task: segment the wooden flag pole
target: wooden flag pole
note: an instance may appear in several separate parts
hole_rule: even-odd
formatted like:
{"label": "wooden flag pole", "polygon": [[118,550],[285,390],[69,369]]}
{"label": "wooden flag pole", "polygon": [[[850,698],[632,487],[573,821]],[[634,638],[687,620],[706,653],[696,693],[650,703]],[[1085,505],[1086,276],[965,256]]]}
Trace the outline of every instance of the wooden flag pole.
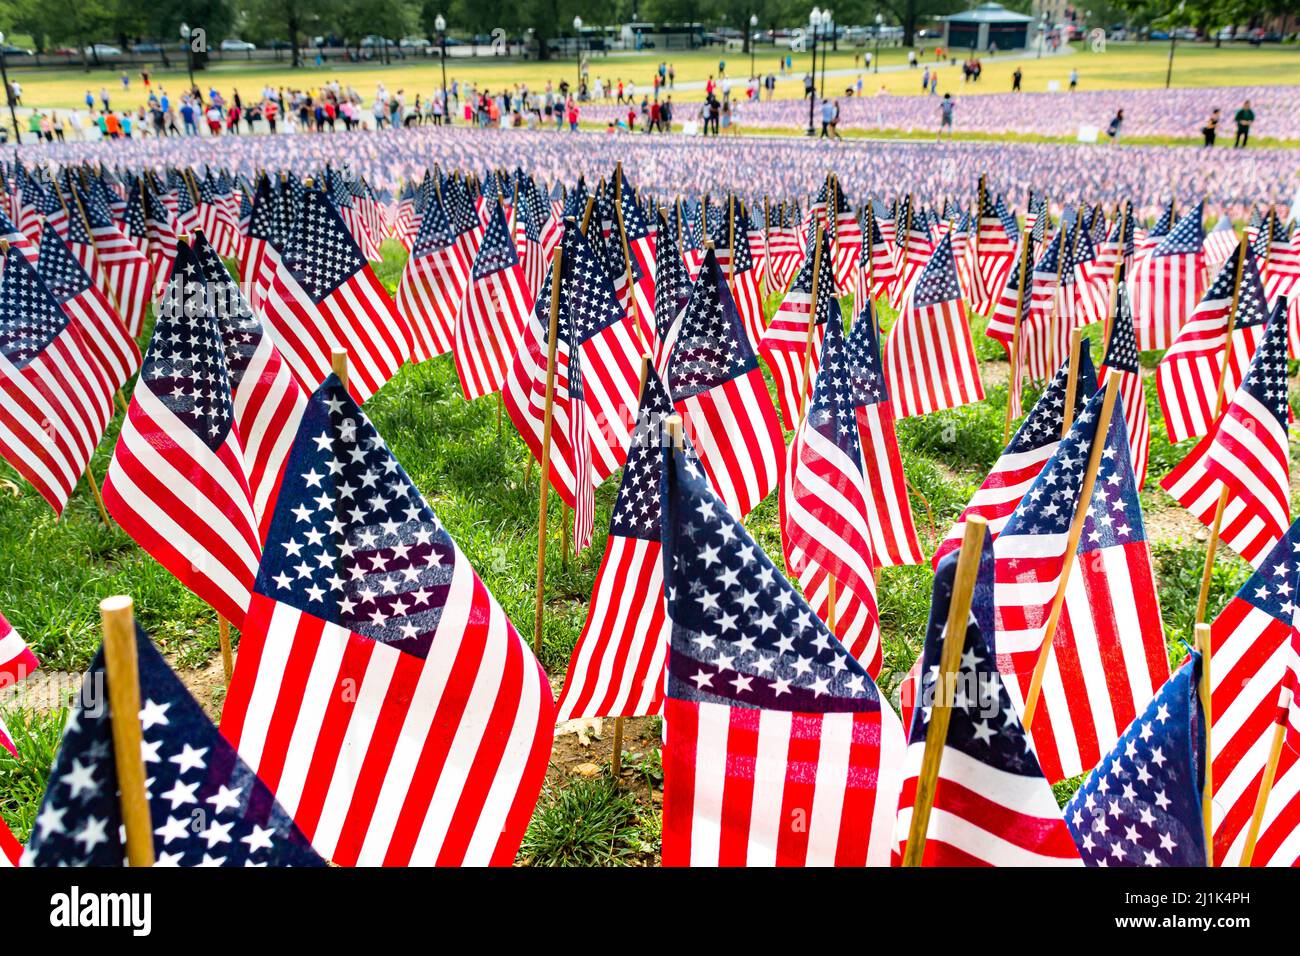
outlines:
{"label": "wooden flag pole", "polygon": [[1072,331],[1067,376],[1062,425],[1060,434],[1062,439],[1066,437],[1073,423],[1074,408],[1077,392],[1078,373],[1083,332],[1081,328]]}
{"label": "wooden flag pole", "polygon": [[[621,754],[624,736],[624,717],[620,716],[615,718],[611,770],[614,777],[618,778],[621,773]],[[650,354],[642,354],[640,384],[638,390],[638,396],[643,395],[652,360]]]}
{"label": "wooden flag pole", "polygon": [[903,867],[919,867],[922,863],[929,821],[936,793],[941,761],[948,734],[960,662],[964,649],[974,589],[977,580],[988,519],[977,515],[966,520],[956,568],[937,677],[934,687],[922,761],[917,781],[908,837],[903,859]]}
{"label": "wooden flag pole", "polygon": [[542,642],[544,602],[544,582],[551,444],[554,412],[553,406],[556,374],[559,302],[563,250],[562,245],[555,250],[552,268],[552,284],[549,322],[548,349],[540,475],[539,523],[534,632],[534,652],[540,655]]}
{"label": "wooden flag pole", "polygon": [[1101,412],[1077,503],[1068,535],[1063,564],[1025,703],[1023,724],[1028,733],[1038,705],[1047,664],[1050,657],[1055,633],[1063,607],[1068,581],[1088,510],[1118,393],[1119,375],[1108,376]]}
{"label": "wooden flag pole", "polygon": [[1274,785],[1287,732],[1287,726],[1285,718],[1287,699],[1279,701],[1279,716],[1274,725],[1268,758],[1260,784],[1250,824],[1247,831],[1239,866],[1250,867],[1252,862],[1271,791]]}
{"label": "wooden flag pole", "polygon": [[816,320],[816,310],[819,287],[820,264],[822,249],[823,227],[821,223],[817,223],[815,233],[812,280],[811,284],[810,305],[804,357],[802,369],[802,381],[798,411],[799,419],[803,418],[811,392],[811,370]]}
{"label": "wooden flag pole", "polygon": [[1213,786],[1211,754],[1212,699],[1211,688],[1211,627],[1206,624],[1198,622],[1195,626],[1196,645],[1201,655],[1201,672],[1198,688],[1198,693],[1203,714],[1202,728],[1205,759],[1202,795],[1202,812],[1205,834],[1206,866],[1214,866],[1213,841],[1213,804],[1212,800]]}
{"label": "wooden flag pole", "polygon": [[331,368],[334,373],[340,380],[343,386],[347,388],[349,384],[349,371],[348,354],[346,349],[339,346],[335,346],[331,348]]}
{"label": "wooden flag pole", "polygon": [[[1239,240],[1233,290],[1227,322],[1223,360],[1216,393],[1215,420],[1222,415],[1226,392],[1226,383],[1232,358],[1232,342],[1243,274],[1246,248],[1244,234]],[[1202,624],[1205,620],[1213,572],[1224,514],[1230,495],[1230,488],[1224,483],[1218,500],[1207,543],[1207,551],[1198,596],[1195,624]]]}
{"label": "wooden flag pole", "polygon": [[218,614],[219,641],[222,658],[224,680],[227,688],[231,684],[234,664],[229,621],[223,615]]}
{"label": "wooden flag pole", "polygon": [[93,463],[88,461],[85,474],[94,500],[102,522],[107,527],[111,527],[111,522],[102,498],[99,486],[93,471]]}
{"label": "wooden flag pole", "polygon": [[146,789],[146,779],[142,748],[142,730],[139,715],[141,707],[136,638],[132,598],[118,595],[100,601],[100,610],[114,755],[122,819],[126,835],[127,863],[133,867],[151,867],[154,863],[153,827]]}
{"label": "wooden flag pole", "polygon": [[1112,298],[1111,306],[1107,314],[1105,322],[1105,341],[1109,343],[1111,324],[1111,316],[1117,307],[1120,283],[1125,270],[1125,250],[1126,244],[1125,237],[1128,230],[1129,203],[1121,203],[1119,218],[1119,252],[1113,272],[1111,292]]}
{"label": "wooden flag pole", "polygon": [[1029,250],[1032,237],[1030,230],[1026,229],[1022,237],[1016,309],[1013,324],[1013,331],[1009,359],[1010,366],[1008,403],[1004,427],[1003,443],[1006,444],[1010,438],[1013,412],[1012,389],[1018,389],[1019,383],[1020,344],[1026,289],[1029,283]]}

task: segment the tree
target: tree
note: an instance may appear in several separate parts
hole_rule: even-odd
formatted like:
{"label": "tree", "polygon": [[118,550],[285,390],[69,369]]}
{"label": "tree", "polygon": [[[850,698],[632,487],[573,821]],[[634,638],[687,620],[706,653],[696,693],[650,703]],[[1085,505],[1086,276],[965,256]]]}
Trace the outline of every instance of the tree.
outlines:
{"label": "tree", "polygon": [[334,12],[337,0],[245,0],[244,12],[255,35],[278,38],[281,31],[286,31],[285,39],[290,43],[292,52],[292,66],[297,69],[301,64],[299,39],[305,39],[314,29],[324,29]]}

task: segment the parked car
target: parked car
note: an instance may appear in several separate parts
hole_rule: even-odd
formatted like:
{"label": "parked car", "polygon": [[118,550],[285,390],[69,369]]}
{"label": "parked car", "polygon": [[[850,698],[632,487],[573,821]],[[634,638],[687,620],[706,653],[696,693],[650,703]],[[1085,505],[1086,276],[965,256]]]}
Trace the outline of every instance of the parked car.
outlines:
{"label": "parked car", "polygon": [[157,53],[161,52],[162,48],[160,44],[152,42],[143,42],[134,44],[130,48],[131,52],[138,54]]}
{"label": "parked car", "polygon": [[236,38],[228,38],[221,41],[220,48],[222,52],[250,52],[257,49],[256,45]]}
{"label": "parked car", "polygon": [[399,47],[407,49],[426,49],[431,46],[430,42],[425,38],[421,37],[405,37],[400,40]]}
{"label": "parked car", "polygon": [[26,57],[34,55],[32,50],[5,44],[3,48],[4,55],[8,57],[16,56],[21,57]]}
{"label": "parked car", "polygon": [[97,43],[85,48],[86,55],[103,56],[122,56],[122,50],[118,47],[106,44]]}
{"label": "parked car", "polygon": [[382,47],[386,45],[392,47],[399,46],[394,40],[385,38],[377,35],[368,35],[361,40],[359,45],[361,48]]}

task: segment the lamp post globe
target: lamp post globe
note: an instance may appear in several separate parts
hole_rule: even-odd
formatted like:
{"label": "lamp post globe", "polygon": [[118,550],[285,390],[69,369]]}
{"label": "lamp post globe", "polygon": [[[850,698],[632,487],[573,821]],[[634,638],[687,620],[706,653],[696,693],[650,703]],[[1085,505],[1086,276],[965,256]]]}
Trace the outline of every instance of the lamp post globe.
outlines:
{"label": "lamp post globe", "polygon": [[440,13],[435,16],[434,27],[439,36],[440,52],[440,60],[442,84],[442,104],[443,120],[448,126],[452,121],[447,89],[446,72],[446,58],[447,54],[446,41],[446,31],[447,23],[444,16]]}
{"label": "lamp post globe", "polygon": [[873,66],[873,72],[879,73],[879,68],[880,42],[882,28],[884,23],[884,18],[882,14],[878,13],[874,17],[875,27],[875,52]]}

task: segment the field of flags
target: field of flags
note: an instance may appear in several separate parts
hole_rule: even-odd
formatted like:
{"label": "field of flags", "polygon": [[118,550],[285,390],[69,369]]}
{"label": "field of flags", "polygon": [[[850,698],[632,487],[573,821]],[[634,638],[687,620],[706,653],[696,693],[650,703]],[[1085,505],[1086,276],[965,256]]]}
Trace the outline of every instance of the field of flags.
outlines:
{"label": "field of flags", "polygon": [[[98,511],[219,617],[227,690],[215,726],[138,623],[145,595],[104,596],[103,644],[85,675],[25,847],[0,823],[0,865],[359,866],[508,865],[515,861],[545,780],[558,721],[662,717],[662,861],[666,866],[969,865],[1291,866],[1300,861],[1300,640],[1295,625],[1300,529],[1291,518],[1288,365],[1300,352],[1300,235],[1278,205],[1222,196],[1212,220],[1202,197],[1141,203],[1010,194],[984,176],[953,190],[857,191],[832,171],[805,193],[662,191],[615,163],[590,178],[501,165],[441,164],[393,180],[311,159],[291,166],[6,162],[0,226],[0,457],[59,515],[85,479]],[[452,365],[465,402],[492,402],[529,451],[525,481],[539,485],[534,620],[513,622],[366,410],[406,364]],[[924,546],[898,433],[909,421],[986,402],[981,345],[1004,350],[1009,372],[1002,452],[934,550]],[[1194,646],[1170,656],[1140,492],[1148,474],[1153,401],[1182,460],[1158,482],[1207,533]],[[931,614],[897,701],[882,689],[881,571],[933,565]],[[539,662],[547,613],[547,563],[579,556],[603,539],[605,548],[563,682]],[[1249,561],[1253,576],[1223,608],[1208,601],[1219,548]],[[0,678],[21,681],[41,664],[0,616]],[[394,295],[375,272],[381,245],[395,240],[410,252]],[[770,498],[778,504],[779,553],[757,541],[750,516]],[[606,541],[595,496],[605,482],[617,487]],[[112,433],[110,466],[96,476],[91,456]],[[1157,361],[1155,395],[1147,395],[1140,352]],[[0,723],[0,746],[21,747]]]}

